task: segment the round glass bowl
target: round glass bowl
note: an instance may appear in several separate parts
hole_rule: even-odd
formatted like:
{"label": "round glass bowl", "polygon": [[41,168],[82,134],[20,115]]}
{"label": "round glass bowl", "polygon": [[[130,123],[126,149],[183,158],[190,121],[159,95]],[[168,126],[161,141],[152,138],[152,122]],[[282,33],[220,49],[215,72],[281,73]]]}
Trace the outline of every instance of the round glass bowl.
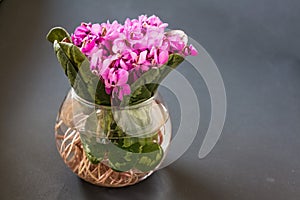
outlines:
{"label": "round glass bowl", "polygon": [[78,96],[74,90],[70,89],[61,105],[57,118],[55,129],[55,135],[57,147],[60,154],[67,166],[82,179],[96,185],[110,187],[120,187],[134,184],[146,178],[158,169],[164,158],[170,142],[171,136],[171,124],[168,111],[160,95],[157,93],[151,98],[141,103],[131,106],[118,107],[116,106],[99,106],[85,100]]}

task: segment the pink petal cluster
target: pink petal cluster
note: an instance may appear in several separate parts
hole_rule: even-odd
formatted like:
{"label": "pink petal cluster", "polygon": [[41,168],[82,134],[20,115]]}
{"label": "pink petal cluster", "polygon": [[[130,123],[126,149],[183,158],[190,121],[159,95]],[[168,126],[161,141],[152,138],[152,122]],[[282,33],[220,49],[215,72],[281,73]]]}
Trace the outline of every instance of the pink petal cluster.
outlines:
{"label": "pink petal cluster", "polygon": [[182,56],[197,55],[197,50],[191,45],[187,46],[187,37],[183,31],[178,30],[165,32],[165,28],[169,25],[164,23],[156,16],[150,16],[142,15],[135,19],[126,19],[123,26],[116,21],[99,24],[83,23],[78,27],[72,35],[72,40],[74,44],[80,48],[83,53],[87,56],[90,61],[90,67],[93,73],[97,74],[104,82],[107,94],[117,95],[120,100],[126,95],[130,94],[129,80],[132,74],[132,81],[137,79],[139,75],[153,67],[159,67],[166,63],[170,54],[175,53],[181,54]]}

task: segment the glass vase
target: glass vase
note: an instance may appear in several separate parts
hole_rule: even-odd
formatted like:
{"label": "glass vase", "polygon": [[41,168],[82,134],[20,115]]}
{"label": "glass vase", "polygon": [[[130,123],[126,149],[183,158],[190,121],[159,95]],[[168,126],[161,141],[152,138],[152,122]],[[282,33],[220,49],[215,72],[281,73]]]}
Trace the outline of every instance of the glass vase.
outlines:
{"label": "glass vase", "polygon": [[143,102],[130,106],[100,106],[86,100],[78,96],[74,90],[70,89],[62,103],[57,118],[55,126],[55,135],[57,147],[60,154],[65,163],[73,172],[86,181],[99,186],[114,187],[120,187],[134,184],[142,180],[151,175],[154,171],[158,169],[166,154],[171,138],[171,124],[168,111],[160,95],[157,93],[152,97]]}

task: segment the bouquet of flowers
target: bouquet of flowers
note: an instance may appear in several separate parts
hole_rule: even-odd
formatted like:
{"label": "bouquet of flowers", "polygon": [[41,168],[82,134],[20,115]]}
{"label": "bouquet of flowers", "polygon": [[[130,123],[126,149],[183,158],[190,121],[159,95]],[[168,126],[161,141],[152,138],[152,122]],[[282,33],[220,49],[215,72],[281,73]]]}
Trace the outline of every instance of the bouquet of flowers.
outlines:
{"label": "bouquet of flowers", "polygon": [[[181,30],[165,31],[168,24],[164,23],[156,16],[141,15],[136,19],[126,19],[123,25],[116,21],[103,23],[83,23],[70,35],[64,28],[56,27],[49,31],[47,38],[53,45],[57,57],[76,95],[88,102],[94,103],[96,109],[90,113],[85,113],[84,124],[81,120],[75,127],[79,130],[82,144],[88,159],[92,164],[104,163],[117,172],[123,172],[133,169],[138,172],[148,172],[156,168],[162,160],[164,151],[159,143],[160,131],[153,129],[153,121],[151,116],[152,104],[135,109],[115,110],[114,107],[123,108],[139,105],[154,97],[160,82],[175,68],[183,61],[185,56],[197,56],[197,51],[192,45],[188,45],[188,36]],[[97,106],[110,108],[100,112]]]}

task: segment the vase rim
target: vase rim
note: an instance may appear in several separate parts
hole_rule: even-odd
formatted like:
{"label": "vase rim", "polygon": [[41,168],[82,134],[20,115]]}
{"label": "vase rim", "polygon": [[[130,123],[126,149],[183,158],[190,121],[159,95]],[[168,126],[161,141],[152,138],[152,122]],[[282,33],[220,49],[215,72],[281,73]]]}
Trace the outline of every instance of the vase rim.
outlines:
{"label": "vase rim", "polygon": [[90,101],[87,100],[79,96],[74,89],[74,88],[71,87],[70,91],[74,98],[78,100],[80,102],[85,104],[89,106],[93,106],[94,107],[108,110],[113,108],[118,109],[132,109],[146,106],[147,105],[152,104],[150,103],[154,101],[153,100],[159,96],[160,96],[158,91],[155,92],[153,96],[152,96],[146,100],[136,104],[132,105],[121,106],[115,105],[109,105],[111,106],[103,105],[99,105]]}

